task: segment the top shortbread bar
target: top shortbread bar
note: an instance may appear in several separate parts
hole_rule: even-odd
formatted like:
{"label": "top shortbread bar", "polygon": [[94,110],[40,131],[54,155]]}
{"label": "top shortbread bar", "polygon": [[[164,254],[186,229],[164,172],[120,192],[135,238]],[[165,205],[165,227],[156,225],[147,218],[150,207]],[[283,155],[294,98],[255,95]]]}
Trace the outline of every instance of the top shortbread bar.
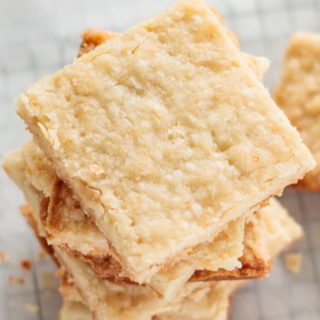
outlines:
{"label": "top shortbread bar", "polygon": [[293,35],[289,43],[287,50],[280,80],[274,94],[275,98],[279,105],[284,111],[294,126],[296,126],[306,144],[310,149],[317,163],[316,168],[307,174],[303,180],[298,183],[298,187],[314,191],[320,191],[320,95],[320,35],[309,33],[298,33]]}
{"label": "top shortbread bar", "polygon": [[136,281],[146,282],[164,265],[182,257],[186,250],[202,242],[210,240],[226,223],[252,210],[272,194],[279,193],[287,185],[295,182],[313,167],[313,159],[297,132],[272,100],[268,92],[257,78],[229,32],[225,29],[218,15],[202,1],[187,0],[179,2],[164,13],[131,29],[100,46],[57,73],[40,80],[18,99],[18,112],[25,121],[40,147],[53,162],[58,175],[69,185],[85,210],[109,240],[116,258]]}

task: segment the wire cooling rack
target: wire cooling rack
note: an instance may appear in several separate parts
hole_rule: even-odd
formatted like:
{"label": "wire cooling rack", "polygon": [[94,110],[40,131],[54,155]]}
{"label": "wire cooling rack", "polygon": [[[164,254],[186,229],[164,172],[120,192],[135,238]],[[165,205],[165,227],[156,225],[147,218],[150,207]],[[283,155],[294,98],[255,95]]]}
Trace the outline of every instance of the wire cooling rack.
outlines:
{"label": "wire cooling rack", "polygon": [[[80,31],[89,26],[98,27],[108,30],[122,31],[131,25],[164,9],[172,2],[168,0],[108,0],[70,0],[66,1],[16,0],[0,0],[0,157],[10,150],[21,145],[28,137],[23,125],[14,112],[14,97],[31,83],[43,75],[53,72],[73,60],[78,48]],[[270,276],[262,280],[251,282],[234,297],[231,312],[231,320],[320,320],[320,195],[288,190],[281,200],[294,216],[305,228],[306,237],[289,250],[302,253],[303,259],[301,270],[297,276],[286,271],[282,256],[276,260]],[[54,320],[58,318],[58,311],[61,301],[56,289],[57,283],[53,276],[55,267],[49,258],[39,259],[38,254],[40,249],[34,237],[19,213],[18,208],[23,201],[22,195],[1,170],[0,172],[0,251],[6,252],[10,261],[0,264],[0,320]],[[253,54],[267,56],[273,62],[265,80],[266,85],[272,89],[277,79],[284,49],[289,36],[296,31],[320,31],[320,0],[217,0],[208,2],[220,11],[229,26],[238,35],[242,49]],[[28,271],[20,267],[20,261],[25,258],[31,260],[34,266]]]}

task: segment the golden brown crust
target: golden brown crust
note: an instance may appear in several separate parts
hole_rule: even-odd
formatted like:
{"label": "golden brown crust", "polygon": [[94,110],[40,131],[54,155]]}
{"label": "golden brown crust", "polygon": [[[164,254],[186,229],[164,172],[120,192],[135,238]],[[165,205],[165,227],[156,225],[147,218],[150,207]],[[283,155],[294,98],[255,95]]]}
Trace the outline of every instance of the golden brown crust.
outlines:
{"label": "golden brown crust", "polygon": [[[191,279],[191,281],[203,281],[233,279],[239,279],[256,278],[265,276],[270,271],[270,264],[269,262],[257,257],[250,248],[245,247],[244,255],[240,259],[242,264],[242,268],[230,271],[222,269],[216,271],[202,270],[196,270]],[[66,245],[60,245],[60,247],[69,253],[73,257],[89,264],[93,271],[102,279],[119,284],[129,283],[133,284],[129,277],[121,276],[122,270],[121,265],[110,255],[106,253],[99,254],[98,252],[94,252],[91,254],[83,254],[76,250],[73,250]],[[47,230],[54,228],[58,228],[63,215],[60,211],[63,207],[64,202],[66,198],[73,199],[71,191],[60,179],[55,185],[49,203],[47,198],[43,198],[41,209],[41,219]],[[75,199],[73,205],[80,207],[79,203]],[[268,204],[268,199],[262,203],[261,206]],[[246,229],[247,231],[251,226],[248,222]]]}
{"label": "golden brown crust", "polygon": [[20,210],[23,215],[26,219],[27,222],[32,229],[42,247],[52,258],[57,265],[59,265],[59,263],[54,254],[54,252],[52,248],[47,242],[45,238],[40,236],[36,221],[33,215],[32,210],[29,204],[25,203],[20,208]]}
{"label": "golden brown crust", "polygon": [[[263,277],[270,271],[271,264],[256,257],[252,250],[246,247],[244,255],[240,259],[243,265],[241,269],[236,269],[229,271],[221,269],[217,271],[201,270],[197,270],[193,275],[189,281],[193,281],[230,280],[234,280]],[[60,247],[72,256],[89,264],[93,271],[101,278],[117,284],[134,284],[128,277],[121,277],[121,266],[110,255],[98,257],[93,255],[84,255],[75,250],[71,250],[68,246],[64,245]],[[30,206],[26,204],[21,207],[21,210],[35,233],[39,241],[44,248],[53,258],[57,262],[52,249],[45,239],[39,236]],[[44,198],[43,203],[42,210],[49,207],[47,204],[47,198]],[[42,211],[42,217],[46,217],[50,216],[49,214]],[[59,201],[54,201],[55,205],[59,203]],[[50,206],[52,208],[51,203]]]}
{"label": "golden brown crust", "polygon": [[[66,201],[68,201],[68,208],[71,208],[70,212],[74,214],[81,209],[79,202],[73,198],[73,194],[70,188],[67,186],[60,180],[58,178],[54,185],[50,199],[44,197],[41,202],[41,208],[40,213],[41,221],[48,233],[50,238],[50,233],[55,234],[61,230],[66,226],[72,224],[72,228],[74,228],[75,220],[70,221],[66,221],[66,215],[64,212],[66,205]],[[91,252],[87,254],[83,254],[76,250],[65,244],[58,245],[75,258],[79,259],[89,264],[96,274],[103,278],[115,283],[132,283],[132,281],[127,277],[120,276],[122,269],[120,264],[109,254],[111,249],[109,246],[106,250],[98,249],[91,250]],[[77,228],[86,230],[87,228],[94,229],[95,227],[88,216],[82,214],[80,219],[77,220]]]}
{"label": "golden brown crust", "polygon": [[70,301],[83,302],[83,299],[80,293],[77,289],[76,287],[73,279],[69,274],[64,267],[61,266],[57,272],[56,273],[56,274],[60,281],[60,284],[59,291],[65,301]]}
{"label": "golden brown crust", "polygon": [[103,31],[99,29],[93,28],[87,28],[81,35],[81,39],[82,39],[77,57],[80,57],[85,54],[92,50],[97,46],[101,44],[110,39],[116,35],[116,33]]}
{"label": "golden brown crust", "polygon": [[246,247],[244,255],[240,259],[242,266],[241,268],[230,271],[220,269],[216,271],[202,270],[197,270],[193,275],[189,281],[201,281],[234,280],[239,280],[256,278],[260,278],[266,276],[269,272],[273,264],[258,258],[254,254],[250,249]]}
{"label": "golden brown crust", "polygon": [[[216,271],[204,270],[196,270],[189,281],[195,282],[196,281],[209,281],[216,280],[214,281],[227,280],[239,280],[264,277],[268,274],[271,268],[272,264],[256,257],[250,249],[246,247],[246,253],[239,259],[242,263],[242,268],[231,270],[231,271],[220,269]],[[91,256],[87,256],[63,246],[63,249],[68,252],[71,256],[89,264],[93,271],[102,279],[118,284],[135,284],[127,277],[123,277],[119,276],[121,269],[120,265],[113,260],[111,256],[99,258]]]}
{"label": "golden brown crust", "polygon": [[[73,194],[70,188],[67,187],[64,182],[59,179],[57,179],[53,186],[52,192],[50,196],[50,199],[45,197],[42,199],[40,207],[40,215],[41,221],[44,226],[49,233],[62,230],[68,222],[63,220],[67,218],[63,212],[66,206],[65,204],[67,198],[70,203],[71,203],[72,209],[77,210],[81,209],[79,202],[73,198]],[[92,224],[88,216],[84,215],[81,215],[81,219],[78,219],[78,224],[83,225]]]}
{"label": "golden brown crust", "polygon": [[84,255],[79,252],[72,250],[65,245],[60,247],[65,251],[71,256],[84,262],[90,265],[91,269],[102,279],[107,280],[116,284],[133,284],[135,283],[129,279],[131,278],[125,277],[120,277],[121,271],[121,267],[119,263],[113,259],[112,255],[100,257],[90,255]]}
{"label": "golden brown crust", "polygon": [[298,181],[296,184],[295,184],[291,186],[297,189],[304,190],[306,190],[315,192],[319,192],[320,190],[320,174],[319,170],[314,170],[308,173],[307,173],[303,179]]}

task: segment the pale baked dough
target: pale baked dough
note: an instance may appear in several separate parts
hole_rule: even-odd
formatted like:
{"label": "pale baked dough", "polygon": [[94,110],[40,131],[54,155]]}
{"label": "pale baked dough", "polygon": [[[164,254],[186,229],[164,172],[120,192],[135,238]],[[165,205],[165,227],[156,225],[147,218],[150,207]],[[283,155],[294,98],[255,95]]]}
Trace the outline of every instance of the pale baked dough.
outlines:
{"label": "pale baked dough", "polygon": [[[244,281],[238,281],[237,283],[233,282],[222,282],[218,285],[213,285],[213,283],[201,286],[197,285],[193,290],[189,290],[189,294],[179,302],[173,306],[171,310],[152,317],[153,320],[167,320],[171,319],[178,320],[226,320],[228,317],[230,306],[230,295],[239,287],[243,285]],[[61,284],[61,291],[65,293],[63,295],[64,301],[60,313],[60,320],[93,320],[91,313],[79,296],[79,295],[73,284]]]}
{"label": "pale baked dough", "polygon": [[[189,285],[185,289],[184,298],[180,301],[171,305],[170,311],[155,316],[151,319],[190,319],[217,320],[224,319],[228,312],[230,306],[229,302],[231,293],[244,283],[241,280],[234,282],[222,282],[219,284],[213,282],[194,285]],[[57,274],[60,279],[60,292],[64,301],[60,313],[60,320],[93,320],[93,316],[87,307],[79,291],[75,286],[73,280],[61,264]],[[55,259],[53,252],[38,234],[37,225],[32,212],[27,206],[23,206],[22,209],[23,214],[34,231],[44,249]]]}
{"label": "pale baked dough", "polygon": [[[176,310],[157,315],[152,318],[154,320],[227,320],[230,306],[230,297],[227,295],[229,290],[225,290],[218,288],[209,288],[207,295],[200,301],[193,301],[194,297],[186,298],[177,306]],[[86,306],[82,302],[68,301],[64,301],[60,313],[60,320],[93,320],[92,314]],[[193,295],[197,295],[196,291]]]}
{"label": "pale baked dough", "polygon": [[[62,246],[78,258],[88,262],[99,276],[119,283],[131,281],[126,277],[120,277],[121,268],[119,264],[110,257],[107,241],[89,220],[80,209],[78,203],[73,199],[71,190],[60,181],[53,183],[56,179],[50,163],[33,143],[29,142],[22,148],[22,155],[26,164],[25,174],[29,180],[33,184],[47,196],[51,198],[50,204],[51,210],[42,210],[42,222],[45,226],[49,243]],[[168,287],[168,276],[170,275],[172,286],[176,288],[188,279],[194,270],[198,268],[191,278],[192,281],[205,280],[214,280],[262,277],[269,271],[269,262],[258,258],[247,247],[245,254],[242,254],[242,239],[244,218],[241,224],[237,221],[231,222],[229,227],[216,238],[213,244],[197,246],[197,259],[190,268],[190,263],[172,268],[157,276],[152,283],[155,288],[161,288],[162,295]],[[79,56],[83,55],[97,46],[115,36],[116,34],[95,29],[87,29],[82,35],[82,42],[80,47]],[[262,78],[268,66],[267,59],[254,57],[244,53],[243,55],[259,78]],[[11,154],[11,162],[16,162],[18,155]],[[189,252],[189,256],[194,256],[194,252]],[[241,254],[240,262],[237,260]],[[40,211],[36,207],[34,211]],[[80,251],[77,254],[74,250]],[[6,162],[10,162],[8,158]],[[10,168],[10,164],[6,165]]]}
{"label": "pale baked dough", "polygon": [[209,240],[228,222],[246,213],[272,194],[279,192],[288,184],[295,182],[313,167],[313,159],[283,114],[272,101],[268,92],[258,80],[228,33],[213,11],[201,1],[185,0],[171,7],[166,13],[139,25],[103,44],[54,75],[43,78],[18,99],[18,110],[46,154],[53,162],[58,175],[69,184],[83,207],[110,241],[115,255],[133,279],[139,282],[148,281],[165,264],[196,244]]}
{"label": "pale baked dough", "polygon": [[[190,304],[187,312],[202,312],[207,315],[205,318],[198,314],[199,319],[208,319],[209,314],[215,320],[215,315],[227,312],[228,308],[228,297],[239,284],[237,281],[227,282],[202,282],[185,284],[184,286],[171,301],[167,301],[159,299],[151,292],[145,288],[140,286],[124,285],[115,285],[105,281],[103,284],[86,265],[63,252],[58,248],[57,255],[75,280],[76,285],[81,287],[80,291],[82,296],[92,311],[96,320],[113,319],[121,320],[128,319],[148,319],[160,313],[178,314],[184,309],[186,305]],[[189,314],[189,316],[195,315],[191,319],[195,319],[198,313]],[[225,288],[217,294],[216,293],[219,287]],[[220,305],[221,301],[224,304]],[[86,292],[82,291],[84,288]]]}
{"label": "pale baked dough", "polygon": [[[98,46],[110,40],[118,35],[118,33],[116,33],[95,28],[87,28],[81,35],[81,42],[77,57],[80,57],[96,48]],[[243,57],[259,79],[262,80],[264,76],[270,65],[270,61],[265,57],[259,57],[253,56],[244,52],[240,52],[243,56]],[[235,35],[231,34],[236,45],[236,46],[240,47],[238,41]],[[218,12],[213,12],[216,14]]]}
{"label": "pale baked dough", "polygon": [[[230,307],[230,295],[238,288],[244,284],[244,281],[230,282],[223,281],[219,284],[215,283],[197,285],[192,288],[188,288],[184,298],[173,306],[170,311],[155,316],[151,319],[164,320],[166,319],[185,320],[197,319],[202,320],[218,320],[227,319]],[[91,314],[85,306],[85,304],[78,291],[75,287],[73,281],[64,269],[59,272],[61,280],[60,289],[64,302],[61,311],[61,320],[78,320],[75,316],[81,312],[81,316],[87,316],[83,319],[91,319]],[[70,316],[74,317],[69,319]]]}
{"label": "pale baked dough", "polygon": [[292,36],[287,49],[280,79],[274,93],[274,97],[279,105],[284,111],[294,126],[296,126],[302,137],[305,143],[310,149],[315,159],[317,164],[315,169],[307,174],[297,185],[297,187],[313,191],[320,191],[320,89],[320,35],[309,33],[297,33]]}
{"label": "pale baked dough", "polygon": [[[5,165],[12,175],[18,175],[9,163],[17,165],[19,157],[24,158],[19,161],[25,164],[24,172],[31,185],[42,192],[46,197],[50,198],[50,210],[42,210],[42,222],[47,232],[46,238],[49,243],[64,246],[65,249],[70,248],[74,256],[79,257],[88,262],[100,277],[115,281],[119,283],[131,281],[126,277],[120,277],[121,268],[119,264],[110,257],[107,241],[81,210],[77,201],[73,200],[72,192],[61,181],[55,182],[57,179],[50,163],[33,143],[29,141],[21,150],[22,156],[17,150],[5,160]],[[235,221],[230,223],[229,227],[216,238],[214,244],[197,246],[198,263],[194,263],[193,267],[186,265],[178,267],[167,269],[164,275],[159,274],[158,278],[154,279],[153,285],[155,289],[161,287],[162,295],[168,287],[168,273],[175,288],[187,280],[196,268],[201,268],[194,273],[191,279],[192,281],[203,280],[213,280],[260,277],[268,273],[269,265],[267,261],[259,261],[252,252],[243,254],[243,228],[244,218],[241,222]],[[89,52],[97,46],[117,35],[116,34],[95,29],[87,29],[82,34],[82,42],[80,47],[79,56]],[[242,53],[258,77],[262,78],[268,67],[268,61],[264,58],[258,58]],[[27,195],[30,184],[28,188],[23,188]],[[39,211],[38,207],[34,207],[35,212]],[[237,259],[242,255],[240,263]],[[189,256],[195,254],[189,251]],[[82,254],[76,254],[75,250]]]}
{"label": "pale baked dough", "polygon": [[[37,216],[41,216],[40,227],[45,229],[46,233],[45,237],[49,244],[61,246],[75,257],[87,262],[100,277],[118,283],[125,283],[132,282],[122,270],[121,265],[111,257],[108,242],[103,235],[83,212],[78,203],[74,200],[71,190],[60,181],[55,183],[56,178],[52,173],[52,168],[39,149],[31,140],[20,150],[15,151],[8,155],[4,162],[4,168],[26,195],[26,199],[37,205],[32,207]],[[193,250],[184,254],[181,261],[158,272],[151,280],[150,286],[160,294],[169,298],[190,278],[197,269],[201,274],[201,280],[210,279],[219,280],[221,270],[223,270],[223,278],[237,278],[242,277],[238,272],[234,273],[233,269],[242,270],[241,260],[248,269],[247,258],[243,257],[245,221],[245,216],[229,223],[228,227],[220,232],[217,237],[210,242],[197,245]],[[265,275],[269,268],[264,268],[262,273],[255,273],[255,259],[249,266],[252,272],[249,276],[253,277]],[[197,272],[191,279],[195,282],[200,276]],[[33,191],[36,199],[43,198],[34,202],[32,196]]]}
{"label": "pale baked dough", "polygon": [[[118,319],[147,319],[156,314],[163,313],[172,312],[172,310],[166,310],[167,306],[164,301],[154,300],[153,294],[145,287],[141,287],[129,285],[114,285],[107,281],[102,284],[101,280],[93,273],[89,266],[75,259],[58,248],[57,253],[62,263],[73,278],[85,301],[93,312],[96,310],[95,315],[97,319],[104,319],[108,317]],[[255,230],[251,239],[261,245],[261,240],[256,237],[264,238],[265,241],[264,250],[259,251],[272,259],[282,250],[302,235],[301,229],[282,207],[275,200],[271,200],[271,205],[259,214],[254,216],[252,222],[252,226]],[[190,289],[201,288],[207,291],[210,286],[208,282],[186,283],[175,297],[182,300],[186,297],[192,297]],[[214,286],[233,285],[237,285],[238,281],[228,282],[220,281],[222,282],[213,282]],[[178,302],[171,299],[172,308],[176,308]],[[197,304],[205,301],[200,297]],[[191,314],[191,310],[187,311]]]}
{"label": "pale baked dough", "polygon": [[80,302],[68,301],[64,301],[62,306],[60,310],[59,320],[93,320],[92,314],[86,306]]}
{"label": "pale baked dough", "polygon": [[251,217],[247,225],[250,231],[246,233],[246,245],[253,250],[258,258],[270,260],[274,258],[279,252],[279,250],[283,250],[289,244],[294,240],[300,239],[303,235],[303,231],[300,225],[291,217],[286,209],[277,201],[274,198],[270,200],[270,205],[263,208]]}
{"label": "pale baked dough", "polygon": [[[208,292],[209,288],[224,288],[225,284],[227,288],[235,288],[239,285],[239,281],[200,282],[185,284],[170,301],[164,299],[160,299],[154,292],[146,287],[126,284],[118,285],[102,280],[91,270],[90,266],[80,260],[76,259],[57,247],[55,247],[55,251],[59,258],[60,262],[71,276],[71,278],[60,273],[62,286],[61,291],[64,297],[72,295],[74,301],[83,302],[94,312],[96,319],[150,319],[151,315],[160,314],[173,315],[181,311],[179,305],[184,310],[185,300],[191,300],[191,305],[198,307],[202,305],[206,305],[207,297],[202,294]],[[250,228],[255,231],[249,238],[253,245],[263,246],[259,252],[262,255],[266,255],[272,259],[282,250],[302,235],[301,229],[288,214],[286,210],[279,205],[275,200],[272,200],[270,206],[266,208],[251,219]],[[207,304],[207,309],[201,311],[204,313],[221,311],[217,305]],[[28,207],[23,207],[23,213],[27,217],[29,222],[33,215]],[[193,295],[195,288],[203,293],[195,300]],[[187,309],[191,317],[196,315],[190,313],[192,309]],[[74,286],[74,280],[78,290]],[[33,228],[35,224],[30,223]],[[181,298],[183,303],[179,304]],[[34,230],[37,235],[37,229]],[[222,295],[225,297],[229,295]]]}

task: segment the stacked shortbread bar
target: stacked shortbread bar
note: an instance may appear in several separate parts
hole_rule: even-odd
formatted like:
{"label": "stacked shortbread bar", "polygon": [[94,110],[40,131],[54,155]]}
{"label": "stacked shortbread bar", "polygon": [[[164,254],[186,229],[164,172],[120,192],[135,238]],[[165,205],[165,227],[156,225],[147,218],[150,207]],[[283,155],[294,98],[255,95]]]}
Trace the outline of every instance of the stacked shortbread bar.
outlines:
{"label": "stacked shortbread bar", "polygon": [[317,163],[315,169],[308,173],[297,185],[297,187],[311,191],[320,191],[320,140],[319,142],[320,128],[319,123],[320,115],[320,35],[311,33],[297,33],[292,36],[289,42],[284,61],[282,73],[274,95],[277,102],[284,111],[294,126],[296,126],[306,144],[310,149]]}
{"label": "stacked shortbread bar", "polygon": [[122,34],[92,30],[85,31],[78,59],[55,74],[41,79],[18,98],[18,112],[35,138],[7,156],[4,166],[9,175],[23,192],[28,203],[21,210],[40,241],[53,256],[60,268],[61,292],[65,300],[61,313],[63,319],[227,319],[230,295],[243,283],[240,279],[261,277],[269,271],[272,260],[280,251],[302,235],[302,230],[272,196],[281,194],[285,186],[298,182],[314,165],[313,158],[284,114],[275,104],[261,82],[268,61],[241,52],[235,36],[225,28],[219,15],[200,0],[183,0],[149,21],[141,23]]}

